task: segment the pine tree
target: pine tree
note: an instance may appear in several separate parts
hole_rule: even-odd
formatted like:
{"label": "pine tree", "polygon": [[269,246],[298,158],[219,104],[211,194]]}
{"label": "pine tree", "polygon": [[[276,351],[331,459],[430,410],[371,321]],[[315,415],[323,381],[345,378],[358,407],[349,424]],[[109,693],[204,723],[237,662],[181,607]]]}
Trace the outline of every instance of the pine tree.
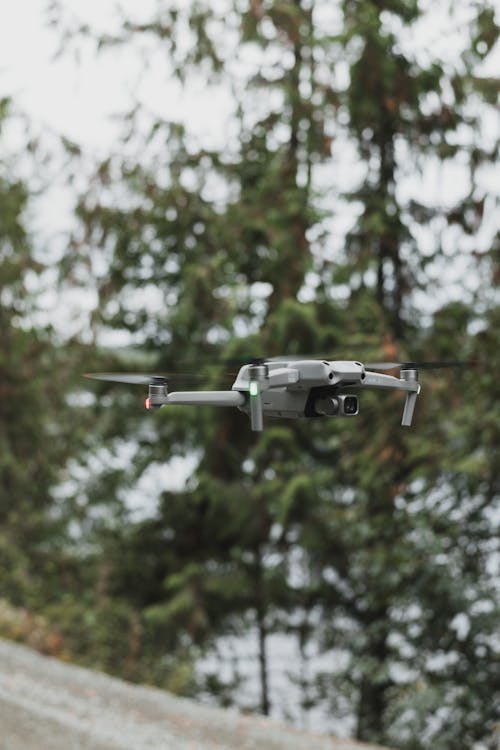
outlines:
{"label": "pine tree", "polygon": [[[230,13],[196,3],[186,11],[167,9],[148,24],[126,24],[126,36],[155,33],[169,48],[177,73],[185,79],[194,65],[219,77],[232,71],[224,41],[240,32],[239,45],[258,45],[262,56],[286,62],[260,66],[248,89],[236,82],[238,143],[229,142],[224,153],[195,147],[184,125],[156,120],[136,162],[117,154],[100,165],[94,183],[80,202],[82,256],[101,250],[109,261],[109,273],[99,286],[98,328],[127,329],[148,358],[148,367],[168,370],[197,360],[316,351],[328,356],[403,359],[495,356],[494,305],[484,316],[484,332],[474,337],[469,330],[479,306],[443,303],[425,326],[418,318],[417,290],[430,287],[430,263],[447,263],[438,240],[427,255],[419,250],[417,225],[457,225],[471,233],[485,206],[474,180],[479,165],[497,157],[477,144],[461,146],[456,134],[475,124],[470,102],[494,97],[495,82],[479,79],[474,68],[494,46],[498,33],[490,7],[477,5],[461,71],[435,60],[422,65],[398,44],[398,35],[422,18],[415,2],[366,2],[343,2],[342,32],[323,35],[313,19],[325,6],[303,2],[256,2]],[[115,547],[104,547],[118,596],[129,595],[158,643],[162,632],[175,649],[180,628],[197,647],[229,632],[242,632],[251,616],[258,627],[262,711],[272,708],[267,681],[267,637],[272,627],[312,636],[325,650],[340,649],[347,655],[346,667],[319,677],[323,695],[354,718],[357,737],[409,748],[467,747],[487,734],[493,703],[481,697],[497,686],[492,668],[494,592],[487,565],[494,541],[485,525],[490,506],[498,500],[495,426],[490,424],[484,393],[495,395],[495,385],[483,374],[484,394],[478,388],[475,373],[426,379],[414,431],[402,432],[399,426],[401,403],[390,396],[365,394],[357,424],[335,420],[269,425],[257,442],[238,413],[170,409],[156,418],[154,436],[140,418],[110,417],[102,434],[112,446],[127,425],[138,435],[137,477],[150,463],[197,450],[199,466],[183,493],[164,492],[153,522],[119,530],[126,517],[114,506]],[[330,155],[332,134],[354,145],[366,170],[360,186],[343,198],[362,208],[346,239],[344,253],[335,253],[322,216],[323,163],[329,166],[328,187],[338,179]],[[471,169],[471,192],[460,205],[437,207],[401,194],[404,161],[424,170],[428,159],[450,159],[464,154]],[[481,404],[487,438],[471,461],[473,403]],[[94,490],[95,500],[110,507],[125,479],[113,472],[108,485]],[[146,287],[162,304],[137,311],[131,293]],[[128,577],[150,547],[159,557],[148,556],[149,583]],[[186,22],[196,41],[182,59],[175,40]],[[302,586],[291,585],[291,552],[302,559]],[[219,382],[225,367],[199,369],[206,386]],[[336,68],[348,61],[349,85],[334,87]],[[138,559],[120,570],[130,533]],[[314,634],[307,620],[312,609],[323,613]],[[224,186],[224,200],[212,198],[212,185]],[[272,90],[277,96],[262,105],[263,93]],[[481,665],[476,675],[469,665],[475,657]]]}
{"label": "pine tree", "polygon": [[58,596],[58,590],[70,585],[71,567],[66,534],[68,519],[63,501],[57,502],[55,491],[64,476],[66,462],[77,445],[77,431],[70,424],[66,395],[69,387],[70,359],[62,360],[52,343],[50,330],[34,327],[36,304],[29,289],[43,268],[34,256],[32,238],[27,228],[27,208],[31,197],[28,185],[19,177],[16,158],[7,148],[3,129],[10,116],[10,100],[2,99],[0,109],[0,135],[2,139],[2,154],[0,162],[0,263],[1,293],[0,297],[1,375],[0,463],[1,511],[0,554],[2,570],[0,596],[14,604],[42,612],[51,596]]}
{"label": "pine tree", "polygon": [[[109,272],[100,288],[102,324],[126,326],[148,351],[163,352],[153,361],[156,369],[178,369],[180,360],[196,362],[202,354],[234,356],[259,352],[260,347],[284,349],[291,339],[296,350],[309,346],[310,323],[295,300],[311,260],[305,233],[315,217],[306,197],[312,186],[298,187],[299,171],[309,175],[311,158],[324,158],[324,93],[314,109],[317,122],[303,130],[312,108],[307,98],[297,96],[297,81],[305,73],[310,77],[311,55],[304,61],[311,15],[297,4],[276,16],[283,27],[283,47],[294,55],[291,71],[281,70],[290,138],[282,145],[274,141],[279,116],[269,112],[249,130],[241,114],[241,144],[230,162],[206,150],[186,152],[186,132],[179,124],[154,122],[151,128],[154,159],[132,167],[118,156],[102,164],[98,171],[99,193],[90,192],[81,202],[79,210],[88,244],[114,247]],[[202,443],[205,447],[195,489],[178,498],[167,492],[160,508],[163,528],[171,528],[171,511],[177,519],[176,506],[198,508],[192,523],[207,525],[206,531],[184,530],[188,539],[195,538],[201,562],[194,564],[192,544],[187,555],[182,533],[176,532],[169,547],[175,558],[162,570],[168,596],[160,589],[157,602],[141,601],[148,618],[166,623],[173,614],[178,629],[180,616],[190,631],[194,643],[234,627],[236,612],[251,618],[258,632],[262,712],[269,712],[266,647],[271,608],[287,604],[288,597],[281,540],[273,540],[281,502],[271,502],[271,487],[280,498],[279,483],[266,479],[285,444],[291,449],[287,430],[277,429],[266,439],[267,453],[260,447],[253,456],[251,436],[241,430],[242,415],[176,415],[172,409],[170,421],[158,422],[158,435],[144,445],[144,463],[139,459],[139,473],[155,454],[168,459],[164,445],[179,453]],[[251,289],[272,278],[274,290],[264,305],[272,311],[267,339],[224,346],[224,339],[235,336],[238,324],[250,332],[256,327]],[[156,286],[168,306],[157,313],[132,315],[127,310],[130,288],[147,281]],[[217,173],[229,184],[239,184],[240,198],[226,202],[223,208],[205,198],[207,179]],[[167,185],[159,184],[156,144],[170,144],[163,167]],[[130,194],[122,208],[112,195],[115,176],[125,182]],[[255,16],[252,10],[245,18],[244,38],[253,39]],[[188,168],[198,181],[194,190],[184,187]],[[272,570],[267,569],[266,562],[274,551],[282,561]],[[229,598],[226,589],[232,592],[231,575],[239,584],[240,595]],[[196,9],[190,21],[201,35]],[[283,261],[289,266],[290,274],[280,273]],[[302,249],[299,260],[294,249],[298,241]],[[246,498],[242,508],[232,498]],[[214,567],[221,567],[222,573],[206,573]],[[218,374],[208,370],[206,382]],[[146,26],[158,32],[159,22]],[[208,57],[216,60],[215,46]],[[111,431],[122,429],[113,421]],[[197,595],[186,596],[193,587]],[[287,476],[294,470],[290,461]]]}
{"label": "pine tree", "polygon": [[[360,442],[370,425],[348,437],[349,456],[341,455],[328,484],[335,492],[317,494],[316,520],[304,543],[309,549],[320,601],[327,605],[333,627],[324,626],[324,645],[347,650],[352,654],[344,673],[346,699],[357,706],[357,737],[409,747],[469,747],[473,737],[487,734],[483,724],[491,714],[469,710],[464,693],[473,701],[476,690],[472,680],[455,701],[445,668],[427,667],[438,644],[448,659],[461,659],[459,638],[449,638],[458,614],[475,608],[466,602],[484,597],[490,608],[494,591],[482,568],[492,540],[470,524],[466,542],[478,550],[472,567],[464,548],[454,555],[450,552],[458,544],[471,495],[453,489],[455,482],[461,483],[461,468],[435,447],[448,444],[450,425],[445,419],[441,430],[423,404],[417,434],[401,434],[375,405],[366,404],[372,428],[369,447]],[[347,237],[345,256],[351,270],[351,290],[348,300],[353,330],[345,329],[346,341],[360,328],[385,340],[387,359],[425,357],[425,351],[451,359],[455,351],[465,356],[472,348],[466,330],[474,311],[464,306],[446,306],[435,317],[436,332],[414,324],[414,292],[428,276],[424,272],[429,259],[418,251],[416,223],[441,218],[453,224],[468,205],[464,228],[480,219],[484,198],[473,185],[463,207],[447,210],[415,200],[403,202],[397,190],[403,171],[398,151],[422,166],[431,151],[451,160],[456,154],[452,133],[471,123],[469,92],[481,84],[471,70],[490,49],[497,35],[490,10],[481,7],[471,40],[473,52],[464,54],[468,72],[449,77],[449,69],[436,61],[427,69],[419,69],[411,58],[405,57],[391,28],[416,21],[421,9],[409,3],[392,3],[386,7],[368,2],[344,4],[344,41],[350,65],[349,86],[338,96],[362,158],[367,162],[366,177],[360,187],[347,197],[362,202],[362,215]],[[472,179],[477,166],[497,157],[496,144],[489,151],[476,144],[469,151]],[[480,614],[477,628],[471,627],[472,648],[478,648],[482,638],[491,639],[492,621]],[[452,103],[443,92],[433,114],[424,116],[422,103],[429,93],[454,91]],[[429,734],[431,705],[441,702],[446,719]],[[421,693],[410,710],[403,696],[409,681]],[[439,378],[450,391],[466,387],[464,379]],[[329,279],[345,280],[345,270],[334,266]],[[408,723],[405,728],[394,724],[397,707]],[[446,321],[448,340],[445,348],[438,328]],[[443,518],[452,506],[459,522]],[[442,414],[451,408],[443,389]],[[413,671],[405,677],[400,668],[402,662]],[[412,626],[406,617],[416,617],[420,624]],[[464,580],[476,582],[464,590]],[[491,673],[486,682],[494,689]]]}

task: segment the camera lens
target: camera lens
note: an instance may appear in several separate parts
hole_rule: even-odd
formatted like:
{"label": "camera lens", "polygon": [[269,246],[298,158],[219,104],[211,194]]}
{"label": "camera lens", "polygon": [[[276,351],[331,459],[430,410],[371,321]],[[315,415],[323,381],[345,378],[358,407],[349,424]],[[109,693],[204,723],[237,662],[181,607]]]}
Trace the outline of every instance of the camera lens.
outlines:
{"label": "camera lens", "polygon": [[355,396],[347,396],[344,400],[344,413],[347,415],[355,415],[358,410],[358,398]]}
{"label": "camera lens", "polygon": [[328,416],[332,416],[337,414],[339,410],[339,400],[334,397],[326,397],[328,398],[317,399],[315,402],[314,407],[316,414],[321,415]]}

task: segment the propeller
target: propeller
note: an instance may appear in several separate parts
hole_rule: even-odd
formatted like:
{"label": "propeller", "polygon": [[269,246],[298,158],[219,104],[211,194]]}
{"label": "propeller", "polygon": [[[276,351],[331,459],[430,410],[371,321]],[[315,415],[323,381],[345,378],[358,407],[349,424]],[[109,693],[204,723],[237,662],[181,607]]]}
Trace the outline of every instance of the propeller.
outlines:
{"label": "propeller", "polygon": [[97,380],[137,385],[149,385],[149,391],[148,396],[145,400],[145,406],[147,410],[159,408],[167,402],[168,392],[168,383],[166,374],[160,375],[133,373],[126,373],[106,372],[104,373],[86,373],[84,377]]}
{"label": "propeller", "polygon": [[435,369],[459,367],[463,367],[476,364],[474,361],[426,361],[422,362],[384,362],[366,363],[365,368],[373,370],[389,370],[399,368],[403,370],[416,369],[426,369],[430,370]]}
{"label": "propeller", "polygon": [[121,383],[142,385],[157,384],[159,385],[167,383],[167,377],[164,375],[153,375],[133,373],[126,373],[106,372],[104,373],[88,373],[84,374],[84,377],[97,380]]}

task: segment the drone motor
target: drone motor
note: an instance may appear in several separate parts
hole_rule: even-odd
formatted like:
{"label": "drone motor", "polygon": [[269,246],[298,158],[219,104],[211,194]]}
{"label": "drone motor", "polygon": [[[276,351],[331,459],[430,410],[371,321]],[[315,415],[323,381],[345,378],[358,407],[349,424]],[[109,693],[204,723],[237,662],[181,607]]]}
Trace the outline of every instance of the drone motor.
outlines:
{"label": "drone motor", "polygon": [[168,388],[166,379],[157,378],[157,382],[149,383],[148,396],[145,400],[145,405],[147,410],[156,409],[160,408],[168,402]]}

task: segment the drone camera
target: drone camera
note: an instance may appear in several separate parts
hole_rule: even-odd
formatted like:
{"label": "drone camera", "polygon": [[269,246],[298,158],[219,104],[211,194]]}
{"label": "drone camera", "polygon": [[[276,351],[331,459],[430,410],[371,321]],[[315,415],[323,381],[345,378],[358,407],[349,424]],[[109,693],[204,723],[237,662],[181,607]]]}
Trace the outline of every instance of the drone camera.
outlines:
{"label": "drone camera", "polygon": [[357,396],[347,395],[343,397],[342,405],[343,403],[343,414],[346,416],[353,416],[358,414],[359,410],[359,402]]}
{"label": "drone camera", "polygon": [[353,395],[337,395],[316,399],[314,406],[316,414],[324,416],[356,416],[359,412],[359,404],[358,397]]}

